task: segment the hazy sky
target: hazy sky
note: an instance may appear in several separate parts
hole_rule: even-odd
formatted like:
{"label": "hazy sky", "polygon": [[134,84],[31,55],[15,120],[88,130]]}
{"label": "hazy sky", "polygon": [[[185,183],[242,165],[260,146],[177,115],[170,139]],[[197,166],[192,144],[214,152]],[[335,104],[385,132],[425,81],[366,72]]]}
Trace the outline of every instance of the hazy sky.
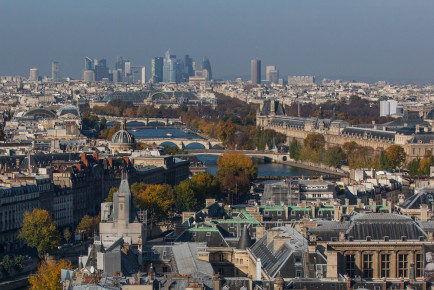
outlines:
{"label": "hazy sky", "polygon": [[189,53],[196,61],[206,56],[211,60],[214,78],[250,77],[250,60],[257,57],[262,60],[264,79],[265,65],[276,65],[282,78],[288,75],[314,75],[323,77],[373,81],[382,80],[405,82],[434,83],[434,0],[428,0],[269,0],[115,0],[51,0],[13,0],[0,2],[0,75],[19,75],[28,76],[30,67],[38,67],[41,75],[51,75],[51,61],[56,60],[60,62],[60,75],[80,78],[85,55],[94,58],[106,58],[110,67],[114,66],[115,56],[122,56],[131,60],[134,65],[146,65],[149,75],[151,58],[155,56],[162,56],[168,48],[179,57]]}

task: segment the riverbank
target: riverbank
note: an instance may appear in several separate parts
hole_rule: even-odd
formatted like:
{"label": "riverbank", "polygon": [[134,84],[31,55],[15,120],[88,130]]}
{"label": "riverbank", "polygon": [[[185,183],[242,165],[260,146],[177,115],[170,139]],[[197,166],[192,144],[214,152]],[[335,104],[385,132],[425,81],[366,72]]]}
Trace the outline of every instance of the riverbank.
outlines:
{"label": "riverbank", "polygon": [[322,164],[304,161],[298,160],[290,160],[284,161],[278,160],[280,161],[273,160],[273,162],[290,166],[298,168],[305,169],[318,172],[344,177],[349,175],[349,172],[339,168],[332,167]]}

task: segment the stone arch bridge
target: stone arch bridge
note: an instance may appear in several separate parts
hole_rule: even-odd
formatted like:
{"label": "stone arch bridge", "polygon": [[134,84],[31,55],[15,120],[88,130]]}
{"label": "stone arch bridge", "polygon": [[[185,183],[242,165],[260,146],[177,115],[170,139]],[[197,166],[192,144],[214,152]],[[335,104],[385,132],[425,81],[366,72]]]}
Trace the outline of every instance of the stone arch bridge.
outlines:
{"label": "stone arch bridge", "polygon": [[165,144],[163,143],[169,144],[173,144],[177,146],[177,147],[181,149],[185,149],[187,147],[192,144],[199,144],[203,146],[203,148],[207,150],[217,148],[222,148],[223,146],[222,142],[217,140],[205,139],[189,139],[177,138],[173,138],[167,137],[169,138],[152,138],[140,139],[136,139],[136,141],[148,144],[152,144],[154,143],[159,146]]}
{"label": "stone arch bridge", "polygon": [[133,122],[141,123],[145,126],[147,126],[152,123],[158,123],[163,124],[166,126],[179,124],[177,125],[183,125],[183,121],[182,123],[180,116],[179,118],[150,118],[152,117],[146,118],[135,118],[125,117],[121,117],[102,115],[97,115],[100,119],[104,118],[109,122],[119,122],[124,118],[126,119],[127,124]]}

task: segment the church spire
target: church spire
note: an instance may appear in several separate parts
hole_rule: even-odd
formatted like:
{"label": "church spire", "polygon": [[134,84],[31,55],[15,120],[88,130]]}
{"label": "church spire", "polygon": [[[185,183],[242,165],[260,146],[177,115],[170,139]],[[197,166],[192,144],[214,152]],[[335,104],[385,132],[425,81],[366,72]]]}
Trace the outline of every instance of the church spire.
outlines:
{"label": "church spire", "polygon": [[123,130],[126,130],[126,118],[124,118],[121,123],[121,128],[119,129]]}

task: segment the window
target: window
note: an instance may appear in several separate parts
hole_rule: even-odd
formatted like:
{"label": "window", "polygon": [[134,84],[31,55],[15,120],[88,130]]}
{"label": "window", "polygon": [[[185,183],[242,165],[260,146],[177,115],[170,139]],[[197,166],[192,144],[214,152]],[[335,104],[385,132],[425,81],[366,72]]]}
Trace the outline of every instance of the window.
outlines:
{"label": "window", "polygon": [[349,276],[350,277],[354,278],[355,274],[355,255],[346,255],[346,272]]}
{"label": "window", "polygon": [[296,215],[296,212],[295,211],[291,211],[291,215],[294,216]]}
{"label": "window", "polygon": [[301,278],[302,276],[302,271],[300,270],[296,270],[296,277]]}
{"label": "window", "polygon": [[398,257],[398,276],[400,277],[407,278],[408,276],[408,255],[406,254],[399,254]]}
{"label": "window", "polygon": [[380,256],[381,262],[381,277],[386,277],[386,278],[390,277],[390,254],[381,254],[381,258]]}
{"label": "window", "polygon": [[416,273],[416,277],[422,277],[423,275],[423,255],[419,253],[417,254],[416,255],[415,267]]}
{"label": "window", "polygon": [[277,211],[277,215],[281,215],[281,211]]}
{"label": "window", "polygon": [[211,232],[207,232],[206,235],[208,237],[210,237],[211,236]]}
{"label": "window", "polygon": [[264,216],[269,216],[269,211],[264,211]]}
{"label": "window", "polygon": [[364,254],[363,257],[363,269],[364,277],[367,278],[373,278],[373,266],[372,268],[373,262],[373,255],[371,254]]}
{"label": "window", "polygon": [[297,263],[301,263],[301,256],[295,256],[295,262]]}

